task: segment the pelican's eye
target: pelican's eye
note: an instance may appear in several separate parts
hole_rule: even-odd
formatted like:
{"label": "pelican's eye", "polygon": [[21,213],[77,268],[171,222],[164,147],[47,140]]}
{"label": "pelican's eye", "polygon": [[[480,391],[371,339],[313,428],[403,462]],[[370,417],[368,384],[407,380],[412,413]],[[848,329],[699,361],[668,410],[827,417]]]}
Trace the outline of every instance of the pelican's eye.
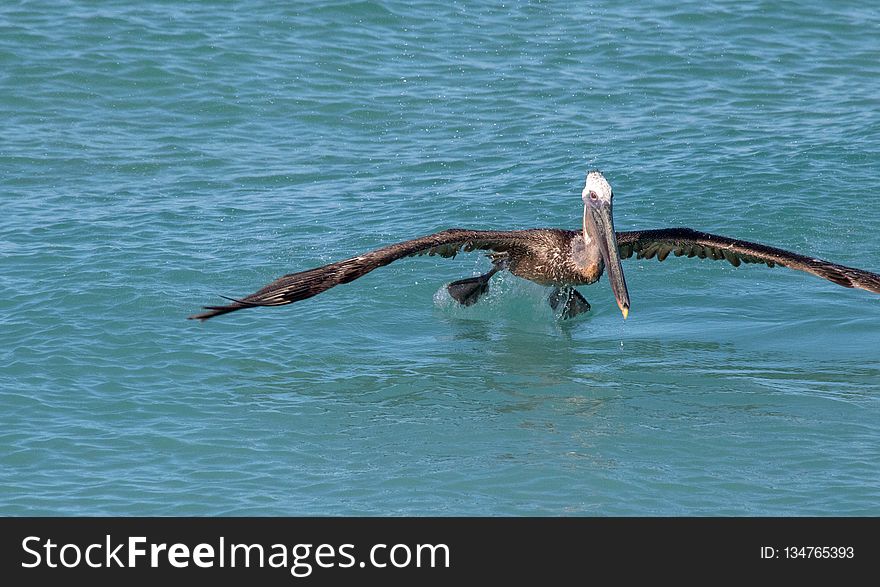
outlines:
{"label": "pelican's eye", "polygon": [[595,191],[590,191],[589,194],[589,198],[594,201],[598,200],[598,196]]}

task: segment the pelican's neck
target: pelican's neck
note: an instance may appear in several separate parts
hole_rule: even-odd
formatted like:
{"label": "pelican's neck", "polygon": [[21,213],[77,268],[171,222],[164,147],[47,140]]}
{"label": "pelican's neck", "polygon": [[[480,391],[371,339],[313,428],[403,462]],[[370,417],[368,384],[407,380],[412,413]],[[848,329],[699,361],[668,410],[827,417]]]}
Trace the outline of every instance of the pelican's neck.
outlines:
{"label": "pelican's neck", "polygon": [[604,267],[604,264],[598,247],[588,234],[583,233],[579,233],[572,238],[571,247],[571,258],[578,270],[582,272],[592,274],[598,269],[600,274]]}
{"label": "pelican's neck", "polygon": [[587,228],[587,208],[588,207],[584,206],[583,215],[583,225],[582,223],[583,228],[581,241],[587,246],[588,246],[592,243],[592,239],[589,234]]}

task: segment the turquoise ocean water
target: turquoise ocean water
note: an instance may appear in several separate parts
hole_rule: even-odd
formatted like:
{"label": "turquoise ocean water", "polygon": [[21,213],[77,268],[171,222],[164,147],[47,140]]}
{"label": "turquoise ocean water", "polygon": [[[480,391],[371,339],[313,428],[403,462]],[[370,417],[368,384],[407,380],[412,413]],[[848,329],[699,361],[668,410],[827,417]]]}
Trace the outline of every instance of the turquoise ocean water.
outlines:
{"label": "turquoise ocean water", "polygon": [[880,298],[788,270],[680,259],[624,262],[633,311],[624,323],[605,280],[581,290],[594,307],[588,316],[560,323],[546,304],[547,290],[507,275],[497,278],[487,299],[470,308],[453,307],[442,285],[488,268],[482,256],[407,259],[293,307],[238,312],[200,325],[184,318],[204,304],[249,293],[275,277],[444,228],[579,227],[584,174],[599,166],[614,186],[617,229],[691,226],[880,272],[880,10],[865,2],[430,2],[27,2],[10,0],[0,10],[0,514],[121,515],[880,515]]}

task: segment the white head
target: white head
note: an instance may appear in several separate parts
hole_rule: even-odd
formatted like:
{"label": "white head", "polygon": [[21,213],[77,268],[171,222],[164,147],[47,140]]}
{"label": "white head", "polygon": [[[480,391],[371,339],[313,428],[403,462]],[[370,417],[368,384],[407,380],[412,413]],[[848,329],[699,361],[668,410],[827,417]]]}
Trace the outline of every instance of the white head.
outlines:
{"label": "white head", "polygon": [[592,170],[587,174],[585,186],[582,195],[585,205],[590,200],[610,204],[613,196],[612,188],[601,172],[598,170]]}

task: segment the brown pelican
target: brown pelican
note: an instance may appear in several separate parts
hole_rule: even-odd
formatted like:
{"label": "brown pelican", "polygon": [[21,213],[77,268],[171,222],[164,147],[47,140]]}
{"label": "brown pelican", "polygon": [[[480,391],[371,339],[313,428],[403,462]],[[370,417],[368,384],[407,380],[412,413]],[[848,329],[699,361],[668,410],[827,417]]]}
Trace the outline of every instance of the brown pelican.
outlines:
{"label": "brown pelican", "polygon": [[612,291],[625,320],[629,312],[630,301],[620,259],[632,257],[664,260],[670,255],[726,260],[735,266],[746,263],[784,266],[813,274],[845,287],[880,293],[880,275],[764,245],[681,228],[615,232],[612,214],[612,188],[600,171],[588,172],[582,195],[584,207],[581,231],[548,228],[506,231],[451,229],[380,248],[342,261],[284,276],[243,298],[227,298],[231,304],[205,307],[206,312],[194,315],[190,319],[206,320],[215,316],[246,308],[283,305],[307,299],[335,286],[353,281],[378,268],[405,257],[428,254],[454,258],[461,251],[487,250],[493,264],[492,270],[482,275],[447,284],[449,295],[462,305],[471,305],[487,292],[490,278],[500,270],[507,270],[519,277],[554,288],[549,298],[550,305],[565,319],[589,310],[591,305],[573,287],[595,283],[607,268]]}

